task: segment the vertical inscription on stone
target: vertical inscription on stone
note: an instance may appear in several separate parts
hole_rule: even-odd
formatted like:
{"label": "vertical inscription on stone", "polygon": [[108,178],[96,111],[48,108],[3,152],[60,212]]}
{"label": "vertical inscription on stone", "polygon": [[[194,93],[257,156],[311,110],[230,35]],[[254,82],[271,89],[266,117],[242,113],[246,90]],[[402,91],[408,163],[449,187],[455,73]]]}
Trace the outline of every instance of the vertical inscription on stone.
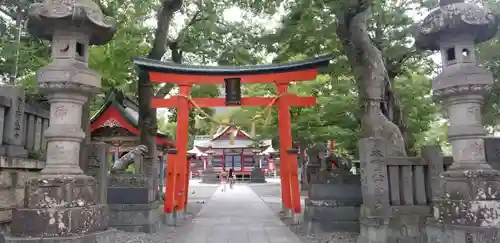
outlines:
{"label": "vertical inscription on stone", "polygon": [[21,121],[23,114],[22,106],[24,101],[23,100],[22,98],[18,96],[17,99],[17,106],[15,107],[16,111],[15,113],[14,130],[14,135],[17,139],[21,134]]}
{"label": "vertical inscription on stone", "polygon": [[360,152],[362,193],[363,195],[363,203],[368,206],[380,207],[389,204],[388,191],[388,186],[386,166],[384,164],[383,160],[385,151],[383,149],[385,145],[382,140],[370,138],[361,140],[359,144]]}
{"label": "vertical inscription on stone", "polygon": [[383,156],[381,151],[379,147],[373,144],[372,149],[370,153],[369,159],[369,163],[372,168],[372,181],[374,185],[374,191],[373,193],[375,197],[373,201],[377,204],[383,204],[383,196],[386,189],[384,186],[384,183],[386,178],[383,172],[384,168],[383,163]]}

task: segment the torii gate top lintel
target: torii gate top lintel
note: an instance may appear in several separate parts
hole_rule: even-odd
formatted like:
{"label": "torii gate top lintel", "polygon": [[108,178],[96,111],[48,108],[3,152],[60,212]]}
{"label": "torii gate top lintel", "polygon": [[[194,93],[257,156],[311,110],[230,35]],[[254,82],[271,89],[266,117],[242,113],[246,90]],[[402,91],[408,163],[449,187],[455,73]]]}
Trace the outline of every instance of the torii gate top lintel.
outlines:
{"label": "torii gate top lintel", "polygon": [[309,59],[293,62],[274,64],[235,66],[208,66],[196,65],[178,64],[170,62],[164,62],[142,57],[136,57],[133,61],[140,69],[149,73],[151,81],[157,83],[175,83],[179,85],[204,84],[220,84],[224,83],[224,79],[231,78],[240,78],[242,83],[288,83],[292,81],[301,81],[312,80],[316,77],[318,68],[324,67],[328,66],[330,61],[334,56],[330,54],[326,54]]}

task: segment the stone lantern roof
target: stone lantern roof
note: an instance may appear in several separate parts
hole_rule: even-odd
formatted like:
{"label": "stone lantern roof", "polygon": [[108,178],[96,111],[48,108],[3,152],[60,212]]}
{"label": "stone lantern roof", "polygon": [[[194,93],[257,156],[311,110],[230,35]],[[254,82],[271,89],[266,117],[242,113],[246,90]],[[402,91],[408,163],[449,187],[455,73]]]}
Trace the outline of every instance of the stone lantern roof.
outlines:
{"label": "stone lantern roof", "polygon": [[439,45],[440,37],[448,33],[471,33],[474,37],[475,43],[483,42],[490,39],[495,36],[498,28],[498,20],[495,15],[494,15],[485,9],[472,3],[465,3],[464,0],[441,0],[438,7],[431,11],[422,22],[419,27],[419,31],[416,38],[416,45],[418,48],[432,50],[439,50]]}
{"label": "stone lantern roof", "polygon": [[67,29],[74,26],[87,28],[90,36],[89,45],[103,45],[112,39],[116,29],[114,19],[105,16],[98,5],[92,0],[45,0],[41,3],[35,3],[31,5],[29,11],[30,19],[27,26],[30,33],[45,39],[51,40],[55,29]]}

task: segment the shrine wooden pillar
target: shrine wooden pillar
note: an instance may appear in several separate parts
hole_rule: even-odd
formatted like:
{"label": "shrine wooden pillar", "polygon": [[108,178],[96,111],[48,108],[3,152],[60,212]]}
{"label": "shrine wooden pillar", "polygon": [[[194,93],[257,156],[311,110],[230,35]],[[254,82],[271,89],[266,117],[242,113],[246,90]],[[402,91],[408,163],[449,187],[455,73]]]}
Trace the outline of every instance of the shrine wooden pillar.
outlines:
{"label": "shrine wooden pillar", "polygon": [[[187,176],[187,166],[188,162],[187,157],[188,137],[189,117],[189,102],[187,98],[182,98],[178,100],[177,117],[177,126],[176,143],[176,147],[178,151],[175,166],[178,168],[178,172],[175,177],[176,177],[175,188],[176,186],[176,203],[174,206],[176,210],[183,210],[184,208],[185,194],[187,194],[185,190],[189,181],[190,180],[186,180]],[[187,97],[190,95],[190,91],[191,85],[179,85],[179,95]]]}
{"label": "shrine wooden pillar", "polygon": [[[291,123],[290,106],[285,99],[279,99],[277,104],[278,108],[278,112],[280,144],[280,158],[282,173],[281,171],[282,194],[282,199],[284,204],[287,209],[292,209],[294,213],[300,213],[301,209],[300,200],[300,189],[298,184],[297,157],[287,152],[292,149],[293,143],[291,131]],[[285,95],[288,91],[288,82],[283,84],[277,84],[278,97]]]}

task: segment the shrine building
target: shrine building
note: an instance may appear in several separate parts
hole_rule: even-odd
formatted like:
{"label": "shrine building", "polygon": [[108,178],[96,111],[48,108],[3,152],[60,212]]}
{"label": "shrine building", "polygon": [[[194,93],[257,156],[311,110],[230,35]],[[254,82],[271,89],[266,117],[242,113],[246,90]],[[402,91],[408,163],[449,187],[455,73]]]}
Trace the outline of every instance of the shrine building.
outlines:
{"label": "shrine building", "polygon": [[262,173],[273,173],[276,169],[276,163],[275,159],[279,153],[272,147],[271,140],[264,140],[259,144],[245,131],[228,126],[221,126],[214,135],[210,135],[196,136],[193,144],[193,148],[188,151],[192,170],[195,175],[202,173],[207,167],[210,159],[212,160],[212,164],[215,171],[219,172],[224,168],[228,170],[233,167],[237,180],[249,180],[254,166],[261,168]]}
{"label": "shrine building", "polygon": [[[91,140],[105,142],[112,145],[110,152],[115,160],[134,148],[139,144],[139,137],[140,135],[138,127],[138,102],[126,96],[120,91],[114,90],[107,95],[106,100],[90,121]],[[158,154],[160,157],[165,149],[175,147],[170,135],[158,131],[156,137]]]}

